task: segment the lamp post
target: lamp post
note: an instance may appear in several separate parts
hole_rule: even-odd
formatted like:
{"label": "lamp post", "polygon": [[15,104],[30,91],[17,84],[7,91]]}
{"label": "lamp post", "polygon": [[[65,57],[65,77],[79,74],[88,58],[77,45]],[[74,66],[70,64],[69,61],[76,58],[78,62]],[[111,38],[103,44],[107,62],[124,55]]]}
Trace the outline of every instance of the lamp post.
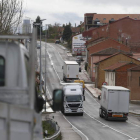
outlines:
{"label": "lamp post", "polygon": [[46,20],[47,19],[43,19],[39,21],[41,22],[39,23],[34,23],[34,25],[40,25],[40,91],[42,94],[42,69],[41,56],[42,52],[41,54],[41,47],[42,49],[41,44],[41,27],[42,21]]}

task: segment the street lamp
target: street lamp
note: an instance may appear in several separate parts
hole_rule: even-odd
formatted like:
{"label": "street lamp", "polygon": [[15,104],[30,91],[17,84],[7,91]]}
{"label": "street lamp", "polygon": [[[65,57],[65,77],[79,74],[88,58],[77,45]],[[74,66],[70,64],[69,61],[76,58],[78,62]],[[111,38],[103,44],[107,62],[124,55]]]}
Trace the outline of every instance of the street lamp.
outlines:
{"label": "street lamp", "polygon": [[40,92],[42,92],[42,69],[41,56],[41,47],[42,49],[41,44],[41,27],[42,21],[46,20],[47,19],[43,19],[39,21],[41,22],[39,23],[34,23],[34,25],[40,25]]}

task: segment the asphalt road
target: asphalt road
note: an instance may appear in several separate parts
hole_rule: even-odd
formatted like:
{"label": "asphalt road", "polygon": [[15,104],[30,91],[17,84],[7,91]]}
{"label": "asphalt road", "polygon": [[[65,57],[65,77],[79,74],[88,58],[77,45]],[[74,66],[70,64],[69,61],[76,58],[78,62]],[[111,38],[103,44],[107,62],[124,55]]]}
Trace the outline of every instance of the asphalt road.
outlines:
{"label": "asphalt road", "polygon": [[[136,117],[134,116],[130,116],[128,117],[128,121],[124,122],[120,121],[107,121],[99,117],[99,109],[100,105],[99,104],[94,97],[92,97],[90,93],[87,90],[85,93],[86,100],[84,103],[84,108],[85,112],[83,116],[65,116],[66,119],[79,130],[85,135],[87,140],[119,140],[140,140],[140,123]],[[62,88],[61,81],[62,83],[62,72],[63,60],[72,60],[76,58],[68,58],[66,55],[66,50],[61,46],[57,44],[57,45],[53,43],[48,43],[47,46],[47,51],[46,55],[47,61],[46,74],[45,71],[45,43],[42,43],[42,64],[43,68],[42,72],[44,78],[46,75],[47,81],[47,95],[51,98],[53,89],[58,88]],[[39,49],[38,51],[38,57],[39,55]]]}

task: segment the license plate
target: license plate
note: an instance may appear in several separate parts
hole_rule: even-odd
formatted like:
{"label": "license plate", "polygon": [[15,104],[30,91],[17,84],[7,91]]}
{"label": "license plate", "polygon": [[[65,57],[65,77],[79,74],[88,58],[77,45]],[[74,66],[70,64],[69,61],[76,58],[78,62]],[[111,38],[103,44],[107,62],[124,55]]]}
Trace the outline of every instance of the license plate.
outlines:
{"label": "license plate", "polygon": [[123,115],[121,114],[114,114],[111,116],[116,117],[123,117]]}

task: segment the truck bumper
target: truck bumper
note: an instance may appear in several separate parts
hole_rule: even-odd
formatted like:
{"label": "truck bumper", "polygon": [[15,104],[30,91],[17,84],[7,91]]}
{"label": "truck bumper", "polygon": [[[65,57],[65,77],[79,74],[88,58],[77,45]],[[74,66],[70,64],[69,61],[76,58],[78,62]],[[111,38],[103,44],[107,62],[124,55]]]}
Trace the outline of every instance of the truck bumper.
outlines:
{"label": "truck bumper", "polygon": [[69,108],[65,109],[64,108],[64,113],[67,114],[74,114],[83,113],[83,108],[79,108],[76,110],[72,110]]}
{"label": "truck bumper", "polygon": [[108,117],[108,120],[119,120],[122,121],[120,120],[124,121],[129,119],[126,117]]}

